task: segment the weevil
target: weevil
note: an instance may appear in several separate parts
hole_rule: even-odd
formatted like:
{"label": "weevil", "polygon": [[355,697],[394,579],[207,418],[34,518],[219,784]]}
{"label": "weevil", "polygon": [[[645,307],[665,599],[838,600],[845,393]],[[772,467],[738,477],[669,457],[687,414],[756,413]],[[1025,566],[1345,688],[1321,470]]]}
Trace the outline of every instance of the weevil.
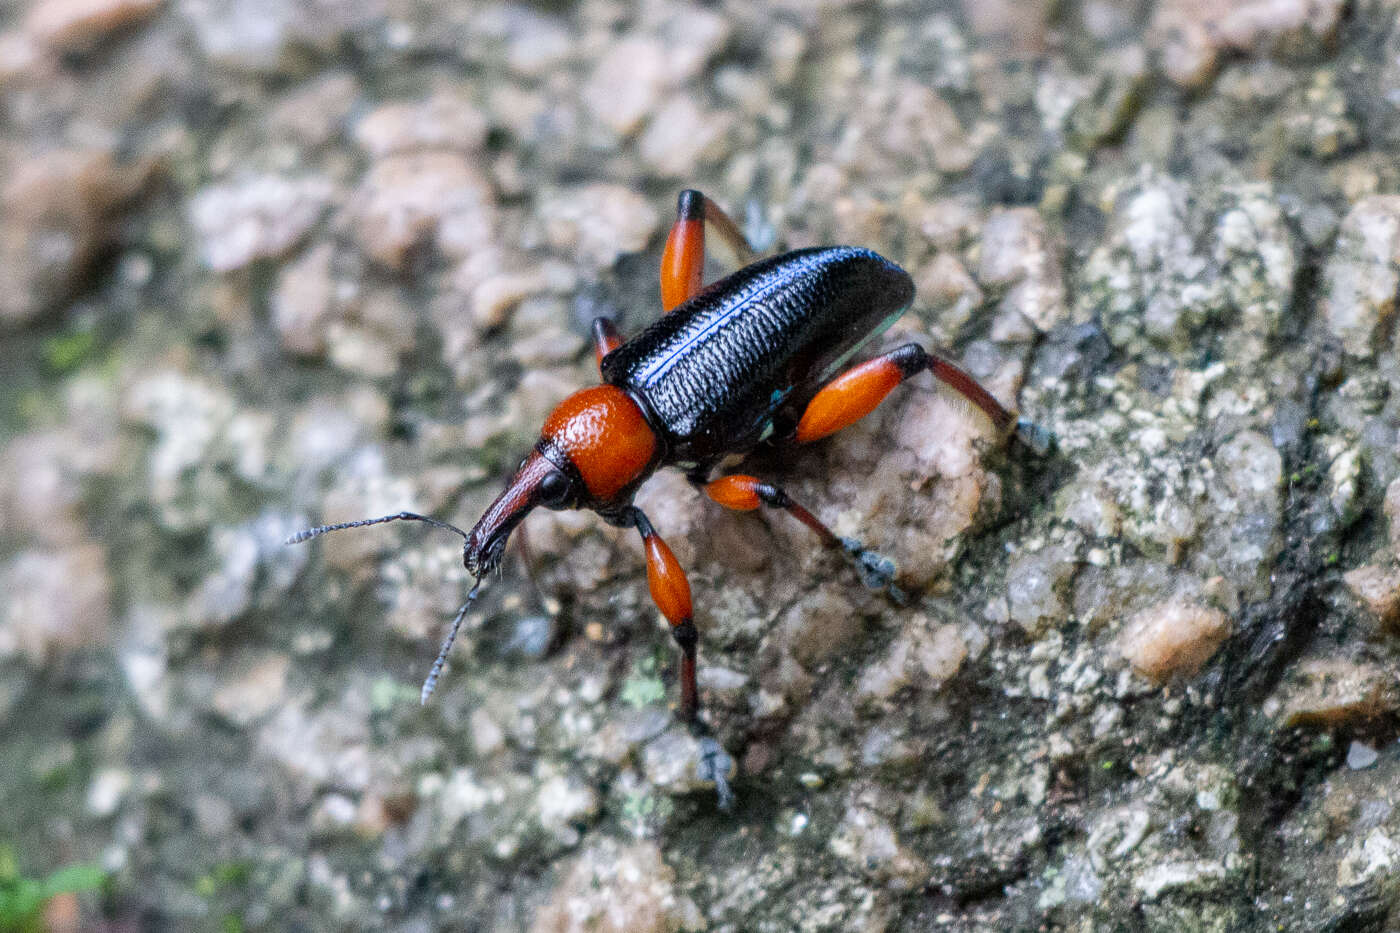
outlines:
{"label": "weevil", "polygon": [[725,473],[723,468],[762,444],[808,444],[832,434],[868,415],[902,382],[926,370],[985,413],[1002,436],[1013,433],[1035,451],[1048,447],[1049,435],[1005,407],[963,369],[911,342],[852,366],[851,358],[909,309],[915,293],[912,279],[901,267],[868,249],[840,246],[801,249],[753,262],[704,288],[702,281],[707,227],[746,262],[753,253],[736,223],[710,199],[693,189],[678,196],[677,216],[665,244],[660,271],[663,317],[626,342],[608,317],[592,324],[601,383],[565,398],[547,418],[534,448],[469,532],[432,517],[408,512],[312,528],[294,535],[288,543],[302,542],[328,532],[404,520],[424,522],[462,535],[464,566],[477,580],[449,628],[421,690],[424,704],[436,686],[463,619],[487,574],[499,567],[510,534],[533,508],[592,510],[613,526],[635,529],[643,541],[649,590],[680,650],[680,719],[702,736],[701,778],[716,782],[723,805],[731,799],[725,783],[728,756],[704,733],[696,677],[698,635],[687,574],[633,498],[640,486],[663,466],[680,469],[708,498],[731,510],[783,510],[815,532],[821,543],[850,557],[868,587],[893,589],[893,565],[855,539],[839,536],[780,487],[744,473]]}

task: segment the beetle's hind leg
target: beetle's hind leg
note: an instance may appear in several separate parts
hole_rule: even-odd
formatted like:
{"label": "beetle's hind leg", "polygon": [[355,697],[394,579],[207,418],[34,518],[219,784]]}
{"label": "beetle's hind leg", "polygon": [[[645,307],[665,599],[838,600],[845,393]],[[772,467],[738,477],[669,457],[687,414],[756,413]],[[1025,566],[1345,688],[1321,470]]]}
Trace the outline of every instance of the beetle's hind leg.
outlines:
{"label": "beetle's hind leg", "polygon": [[703,484],[702,489],[712,500],[727,508],[740,511],[752,511],[762,506],[785,511],[816,533],[824,546],[843,552],[852,563],[865,587],[886,592],[895,603],[903,606],[908,600],[907,595],[894,583],[895,567],[893,562],[865,546],[857,539],[837,535],[812,513],[779,487],[766,483],[751,475],[733,474]]}
{"label": "beetle's hind leg", "polygon": [[825,385],[809,402],[796,429],[795,440],[799,443],[807,443],[827,436],[859,420],[876,408],[890,392],[904,381],[925,370],[973,404],[987,416],[1001,435],[1011,434],[1038,455],[1048,453],[1054,437],[1045,429],[1007,409],[972,376],[952,362],[930,353],[917,343],[909,343],[849,369]]}
{"label": "beetle's hind leg", "polygon": [[623,343],[623,339],[620,334],[614,321],[608,317],[601,316],[594,319],[592,326],[595,350],[596,362],[601,367],[602,362],[605,357]]}
{"label": "beetle's hind leg", "polygon": [[688,188],[679,193],[677,205],[677,217],[668,236],[661,263],[660,276],[663,309],[668,312],[700,292],[703,286],[706,230],[707,226],[722,239],[733,252],[741,265],[748,265],[754,259],[754,251],[738,225],[721,208],[699,191]]}

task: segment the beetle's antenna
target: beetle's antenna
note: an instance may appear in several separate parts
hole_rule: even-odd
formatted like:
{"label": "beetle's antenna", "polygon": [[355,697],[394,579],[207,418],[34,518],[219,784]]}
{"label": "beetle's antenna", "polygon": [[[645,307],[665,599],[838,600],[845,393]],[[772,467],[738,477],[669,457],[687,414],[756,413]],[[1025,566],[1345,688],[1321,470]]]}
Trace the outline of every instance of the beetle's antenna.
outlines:
{"label": "beetle's antenna", "polygon": [[477,595],[481,585],[481,581],[479,577],[470,591],[465,602],[455,615],[437,656],[422,686],[420,704],[425,706],[436,686],[445,663],[466,614]]}
{"label": "beetle's antenna", "polygon": [[285,544],[290,545],[301,543],[334,531],[386,523],[398,520],[410,520],[423,522],[436,527],[452,531],[467,540],[468,536],[465,531],[449,523],[415,513],[405,511],[390,515],[376,518],[360,520],[316,527],[300,531],[287,538]]}

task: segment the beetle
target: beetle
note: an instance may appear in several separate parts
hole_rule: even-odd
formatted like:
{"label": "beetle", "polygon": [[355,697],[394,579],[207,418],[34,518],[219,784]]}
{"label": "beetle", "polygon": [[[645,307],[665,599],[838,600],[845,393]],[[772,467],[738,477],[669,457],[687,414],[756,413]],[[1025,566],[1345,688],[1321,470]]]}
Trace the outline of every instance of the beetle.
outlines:
{"label": "beetle", "polygon": [[[680,719],[703,737],[696,673],[698,636],[688,579],[671,550],[633,500],[638,488],[660,467],[677,467],[713,501],[731,510],[782,509],[814,531],[822,543],[849,556],[867,586],[893,590],[893,565],[854,539],[840,537],[782,489],[750,474],[724,473],[722,467],[764,443],[810,443],[842,429],[873,411],[900,383],[926,370],[982,410],[1003,436],[1012,433],[1037,452],[1048,447],[1049,435],[1002,405],[966,371],[912,342],[848,368],[851,357],[910,308],[915,293],[912,278],[898,265],[868,249],[840,246],[801,249],[753,262],[706,288],[702,284],[707,226],[745,260],[753,254],[734,220],[701,192],[687,189],[678,196],[677,216],[666,241],[660,271],[663,317],[625,343],[610,318],[594,320],[593,335],[601,382],[565,398],[545,420],[539,439],[507,485],[469,532],[431,517],[409,512],[311,528],[288,539],[295,544],[334,531],[409,519],[452,531],[464,538],[463,564],[476,579],[465,604],[458,610],[423,686],[420,700],[428,702],[465,616],[486,575],[499,567],[511,531],[535,508],[592,510],[613,526],[636,529],[643,542],[650,593],[680,649]],[[718,743],[702,738],[702,777],[717,782],[723,804],[729,800]]]}

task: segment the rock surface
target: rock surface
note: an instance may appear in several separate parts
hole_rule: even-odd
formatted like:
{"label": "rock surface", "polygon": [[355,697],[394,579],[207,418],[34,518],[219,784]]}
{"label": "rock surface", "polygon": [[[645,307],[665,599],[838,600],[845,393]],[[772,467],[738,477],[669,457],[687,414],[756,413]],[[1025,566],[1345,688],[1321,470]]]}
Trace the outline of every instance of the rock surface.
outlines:
{"label": "rock surface", "polygon": [[[1400,382],[1394,305],[1400,285],[1400,25],[1393,3],[1323,0],[862,3],[691,4],[666,0],[553,3],[344,0],[29,0],[0,21],[0,532],[0,880],[56,878],[71,887],[17,928],[180,929],[889,931],[1390,929],[1399,915]],[[690,575],[706,736],[676,722],[676,649],[650,598],[637,536],[586,513],[537,509],[467,611],[429,704],[420,686],[470,581],[452,531],[402,520],[285,544],[300,528],[411,511],[467,528],[486,509],[562,397],[598,379],[589,326],[603,315],[632,337],[659,317],[657,271],[679,187],[706,190],[765,252],[838,242],[870,247],[910,270],[917,298],[861,355],[916,341],[958,362],[1001,401],[1055,433],[1042,454],[921,373],[862,420],[818,444],[759,448],[738,468],[777,484],[889,573],[876,588],[784,511],[725,512],[674,470],[651,477],[636,498]],[[707,281],[731,265],[712,236]],[[717,774],[734,792],[733,810],[718,809]]]}

